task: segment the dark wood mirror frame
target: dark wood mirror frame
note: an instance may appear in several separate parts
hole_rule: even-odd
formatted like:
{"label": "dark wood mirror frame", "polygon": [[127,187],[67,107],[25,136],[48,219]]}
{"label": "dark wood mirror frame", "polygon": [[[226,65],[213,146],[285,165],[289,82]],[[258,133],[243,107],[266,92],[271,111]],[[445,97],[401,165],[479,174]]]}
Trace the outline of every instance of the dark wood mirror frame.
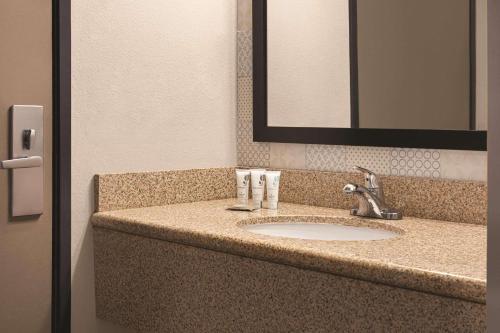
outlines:
{"label": "dark wood mirror frame", "polygon": [[[269,142],[315,144],[390,147],[424,148],[445,149],[470,150],[487,151],[487,131],[449,130],[390,129],[337,128],[279,127],[270,127],[267,122],[268,116],[267,99],[267,0],[253,0],[253,125],[253,140],[257,142]],[[357,6],[357,0],[349,0],[350,59],[351,65],[351,97],[351,112],[358,109],[357,84],[357,22],[356,18]],[[471,105],[476,102],[472,90],[475,85],[475,51],[475,29],[471,28],[471,79]],[[475,1],[471,0],[471,27],[475,27]]]}

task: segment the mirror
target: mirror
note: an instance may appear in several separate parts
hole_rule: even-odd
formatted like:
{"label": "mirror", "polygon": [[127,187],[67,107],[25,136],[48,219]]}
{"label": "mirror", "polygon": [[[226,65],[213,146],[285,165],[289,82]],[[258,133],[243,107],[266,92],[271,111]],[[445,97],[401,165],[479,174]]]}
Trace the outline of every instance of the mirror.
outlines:
{"label": "mirror", "polygon": [[[437,145],[441,148],[486,149],[487,109],[487,65],[486,0],[253,0],[254,21],[254,136],[258,141],[345,144],[368,145],[393,146],[412,139],[420,142],[410,142],[408,147],[436,147],[425,134],[448,143]],[[370,133],[390,136],[394,142],[376,139],[370,140]],[[342,130],[333,132],[326,129]]]}
{"label": "mirror", "polygon": [[268,107],[268,122],[269,126],[300,127],[351,127],[349,25],[349,8],[348,1],[330,0],[268,0],[267,5],[267,19]]}
{"label": "mirror", "polygon": [[[478,34],[479,48],[475,44],[475,33],[474,0],[357,0],[357,17],[359,128],[438,129],[455,130],[486,129],[486,106],[475,98],[476,88],[486,89],[485,82],[476,86],[474,77],[477,67],[486,64],[486,35]],[[476,12],[482,16],[477,21],[486,22],[486,7]],[[478,76],[479,81],[484,81],[486,77]]]}

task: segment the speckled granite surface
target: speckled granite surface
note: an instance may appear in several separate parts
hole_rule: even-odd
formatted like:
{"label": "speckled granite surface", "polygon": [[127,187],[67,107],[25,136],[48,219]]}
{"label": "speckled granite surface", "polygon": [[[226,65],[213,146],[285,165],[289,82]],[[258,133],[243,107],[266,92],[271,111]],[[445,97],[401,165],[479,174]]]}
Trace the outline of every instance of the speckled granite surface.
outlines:
{"label": "speckled granite surface", "polygon": [[[413,177],[381,176],[388,205],[402,211],[404,215],[430,219],[487,225],[487,184],[480,182],[460,181]],[[344,185],[351,181],[363,185],[364,183],[363,176],[359,173],[345,173],[293,170],[284,170],[281,179],[280,195],[282,201],[301,204],[348,209],[352,207],[352,200],[342,190]]]}
{"label": "speckled granite surface", "polygon": [[[96,211],[106,211],[132,208],[156,206],[178,203],[230,198],[236,196],[234,168],[222,168],[140,173],[100,175],[95,176],[96,198]],[[443,180],[423,178],[386,176],[381,178],[384,184],[387,201],[390,205],[401,210],[406,216],[485,225],[487,220],[487,187],[485,183],[478,182]],[[342,192],[344,185],[349,182],[363,183],[363,176],[358,173],[345,173],[311,171],[283,170],[280,189],[280,200],[285,202],[346,209],[353,207],[353,200]]]}
{"label": "speckled granite surface", "polygon": [[401,221],[389,221],[373,220],[369,223],[387,225],[401,230],[402,236],[390,240],[354,242],[324,241],[312,241],[269,237],[249,233],[238,226],[245,219],[277,215],[314,215],[342,217],[356,224],[357,218],[350,218],[346,210],[282,203],[278,212],[264,210],[252,213],[228,211],[224,208],[234,203],[232,199],[164,206],[97,213],[92,218],[94,226],[128,233],[227,253],[352,278],[485,304],[486,280],[486,226],[407,218]]}
{"label": "speckled granite surface", "polygon": [[141,207],[158,206],[179,203],[230,198],[236,196],[235,168],[215,168],[208,169],[176,170],[172,171],[114,174],[96,175],[94,179],[95,193],[95,211],[106,211]]}
{"label": "speckled granite surface", "polygon": [[101,228],[94,228],[97,317],[145,332],[316,332],[481,332],[485,332],[486,305],[368,282],[268,262],[129,234]]}

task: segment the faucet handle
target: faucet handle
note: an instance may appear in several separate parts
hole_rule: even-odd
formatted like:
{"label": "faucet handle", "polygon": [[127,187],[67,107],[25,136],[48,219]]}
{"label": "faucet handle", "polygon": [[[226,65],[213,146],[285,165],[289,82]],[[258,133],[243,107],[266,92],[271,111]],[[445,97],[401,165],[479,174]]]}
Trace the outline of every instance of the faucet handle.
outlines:
{"label": "faucet handle", "polygon": [[365,181],[365,185],[367,188],[371,190],[376,189],[381,189],[382,185],[378,178],[378,176],[373,172],[365,168],[358,166],[354,166],[353,169],[360,172],[364,173]]}

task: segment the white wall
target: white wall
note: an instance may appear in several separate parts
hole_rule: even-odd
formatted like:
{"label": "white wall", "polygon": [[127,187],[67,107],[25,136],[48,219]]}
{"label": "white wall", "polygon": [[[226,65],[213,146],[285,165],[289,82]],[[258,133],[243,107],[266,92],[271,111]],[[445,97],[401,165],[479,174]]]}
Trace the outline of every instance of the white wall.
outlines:
{"label": "white wall", "polygon": [[72,59],[73,63],[72,96],[73,100],[72,133],[72,259],[73,268],[72,332],[125,332],[108,324],[95,321],[92,236],[88,221],[93,209],[92,177],[97,173],[231,166],[236,165],[236,0],[150,0],[146,1],[118,0],[86,0],[73,2],[72,15]]}

